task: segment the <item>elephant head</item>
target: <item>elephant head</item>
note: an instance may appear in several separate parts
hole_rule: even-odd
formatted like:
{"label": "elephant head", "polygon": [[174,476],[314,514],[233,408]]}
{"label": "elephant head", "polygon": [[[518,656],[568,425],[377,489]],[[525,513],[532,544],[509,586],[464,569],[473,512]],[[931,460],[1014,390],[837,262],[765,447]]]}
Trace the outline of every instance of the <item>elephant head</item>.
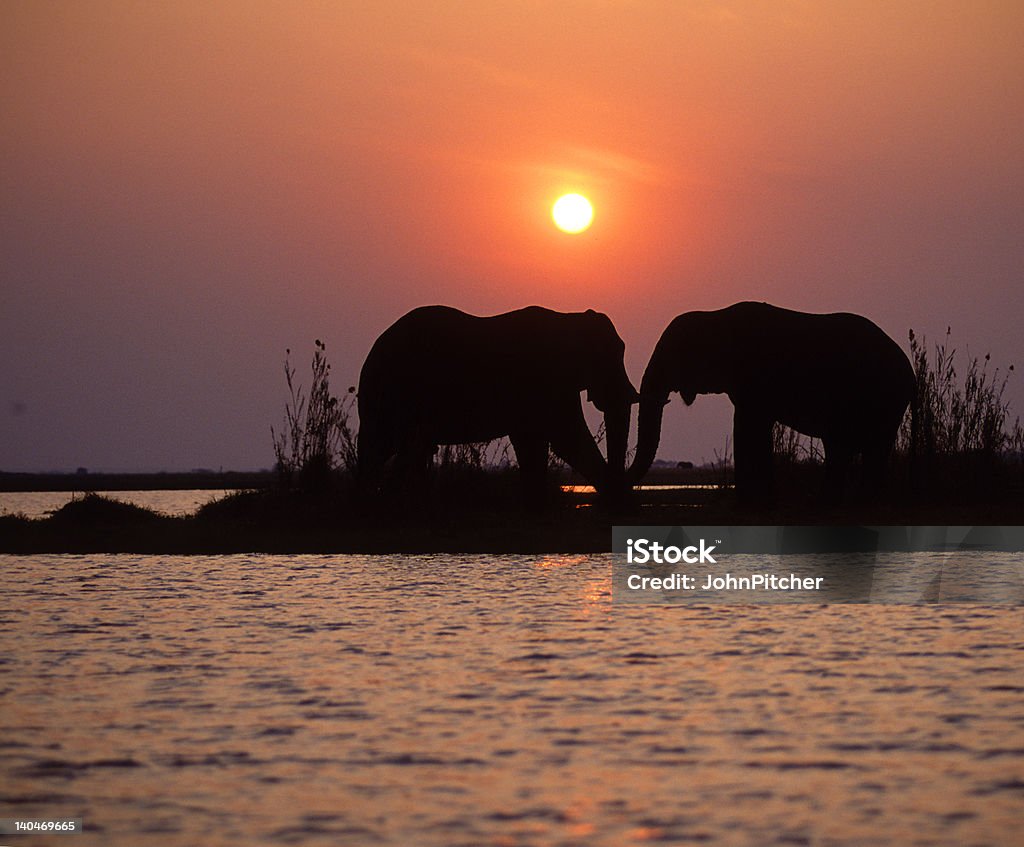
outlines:
{"label": "elephant head", "polygon": [[642,379],[638,420],[638,437],[635,457],[628,473],[629,485],[638,484],[653,462],[659,445],[663,410],[672,392],[678,392],[687,406],[691,405],[698,394],[731,392],[733,383],[732,353],[729,333],[719,327],[715,312],[691,312],[677,316],[664,331],[657,344]]}
{"label": "elephant head", "polygon": [[623,365],[624,344],[611,321],[605,314],[589,310],[578,315],[579,331],[573,333],[573,339],[583,354],[579,362],[579,389],[587,391],[587,400],[604,414],[608,471],[608,489],[615,492],[625,484],[625,463],[631,408],[640,399]]}

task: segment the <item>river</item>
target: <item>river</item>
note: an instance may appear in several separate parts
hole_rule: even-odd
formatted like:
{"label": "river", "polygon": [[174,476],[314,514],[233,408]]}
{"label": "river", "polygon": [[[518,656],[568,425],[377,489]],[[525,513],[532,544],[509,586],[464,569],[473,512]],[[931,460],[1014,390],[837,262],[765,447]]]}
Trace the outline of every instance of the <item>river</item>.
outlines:
{"label": "river", "polygon": [[8,836],[4,843],[96,845],[379,845],[876,844],[1007,844],[1018,840],[1024,812],[1024,611],[1019,607],[822,605],[681,607],[611,603],[611,556],[0,556],[4,590],[0,667],[0,817],[82,818],[83,836]]}

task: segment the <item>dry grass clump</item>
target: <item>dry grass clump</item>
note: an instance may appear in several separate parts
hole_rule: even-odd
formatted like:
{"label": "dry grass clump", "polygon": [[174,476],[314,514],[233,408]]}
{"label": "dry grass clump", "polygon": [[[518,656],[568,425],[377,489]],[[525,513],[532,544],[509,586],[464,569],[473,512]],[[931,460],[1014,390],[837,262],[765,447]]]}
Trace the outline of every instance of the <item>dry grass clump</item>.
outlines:
{"label": "dry grass clump", "polygon": [[326,490],[336,472],[352,475],[356,466],[356,432],[351,423],[356,398],[354,386],[341,398],[332,395],[330,387],[330,365],[327,360],[325,344],[317,338],[311,366],[311,381],[308,393],[295,378],[296,372],[290,361],[290,350],[286,350],[284,369],[289,398],[286,402],[284,426],[280,432],[271,427],[276,469],[285,487],[298,486],[306,490]]}
{"label": "dry grass clump", "polygon": [[1024,435],[1019,417],[1011,421],[1010,405],[1003,395],[1014,368],[1012,363],[1002,375],[999,366],[990,372],[991,356],[987,354],[981,359],[969,356],[962,381],[956,367],[957,351],[949,343],[951,331],[948,327],[945,339],[935,346],[930,359],[925,338],[919,341],[912,329],[909,334],[912,361],[917,379],[916,396],[918,438],[916,446],[911,443],[910,421],[905,419],[898,446],[905,452],[914,447],[925,457],[963,455],[1001,457],[1008,453],[1019,453],[1024,443]]}
{"label": "dry grass clump", "polygon": [[913,427],[909,413],[905,418],[899,434],[896,451],[909,459],[916,487],[932,495],[943,494],[974,495],[984,490],[992,494],[1024,483],[1024,430],[1019,417],[1013,417],[1004,392],[1015,369],[1011,363],[1004,372],[997,366],[992,370],[990,353],[980,359],[965,353],[966,368],[959,370],[957,349],[950,344],[951,329],[947,328],[946,337],[929,352],[926,340],[909,331],[911,359],[916,375],[915,405],[917,420]]}

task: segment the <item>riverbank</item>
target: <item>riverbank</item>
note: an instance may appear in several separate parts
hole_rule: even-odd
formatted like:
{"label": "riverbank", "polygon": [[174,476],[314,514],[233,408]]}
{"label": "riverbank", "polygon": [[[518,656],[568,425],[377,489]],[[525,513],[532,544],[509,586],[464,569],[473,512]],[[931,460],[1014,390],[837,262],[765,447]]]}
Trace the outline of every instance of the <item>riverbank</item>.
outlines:
{"label": "riverbank", "polygon": [[341,494],[315,496],[301,493],[269,489],[236,493],[205,505],[193,516],[167,516],[110,498],[88,495],[73,500],[47,518],[31,519],[16,515],[0,515],[0,553],[158,553],[167,554],[262,553],[597,553],[610,551],[613,525],[1019,525],[1024,522],[1024,498],[1004,499],[997,502],[939,503],[878,502],[834,507],[809,499],[769,508],[741,508],[730,489],[680,489],[639,491],[629,507],[611,513],[587,492],[558,492],[544,512],[528,512],[512,497],[486,497],[450,502],[440,499],[398,503],[375,509],[356,508]]}

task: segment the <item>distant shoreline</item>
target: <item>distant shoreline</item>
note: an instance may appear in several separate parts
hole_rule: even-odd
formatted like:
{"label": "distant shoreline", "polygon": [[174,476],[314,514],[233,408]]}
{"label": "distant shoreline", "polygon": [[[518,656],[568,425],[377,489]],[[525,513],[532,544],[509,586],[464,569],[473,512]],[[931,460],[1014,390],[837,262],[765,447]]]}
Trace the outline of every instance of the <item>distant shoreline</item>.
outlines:
{"label": "distant shoreline", "polygon": [[124,473],[34,473],[0,472],[0,492],[54,492],[58,491],[79,492],[169,490],[186,490],[190,489],[213,490],[262,489],[271,487],[277,482],[277,475],[272,471],[228,471],[220,472],[192,471],[188,472]]}

